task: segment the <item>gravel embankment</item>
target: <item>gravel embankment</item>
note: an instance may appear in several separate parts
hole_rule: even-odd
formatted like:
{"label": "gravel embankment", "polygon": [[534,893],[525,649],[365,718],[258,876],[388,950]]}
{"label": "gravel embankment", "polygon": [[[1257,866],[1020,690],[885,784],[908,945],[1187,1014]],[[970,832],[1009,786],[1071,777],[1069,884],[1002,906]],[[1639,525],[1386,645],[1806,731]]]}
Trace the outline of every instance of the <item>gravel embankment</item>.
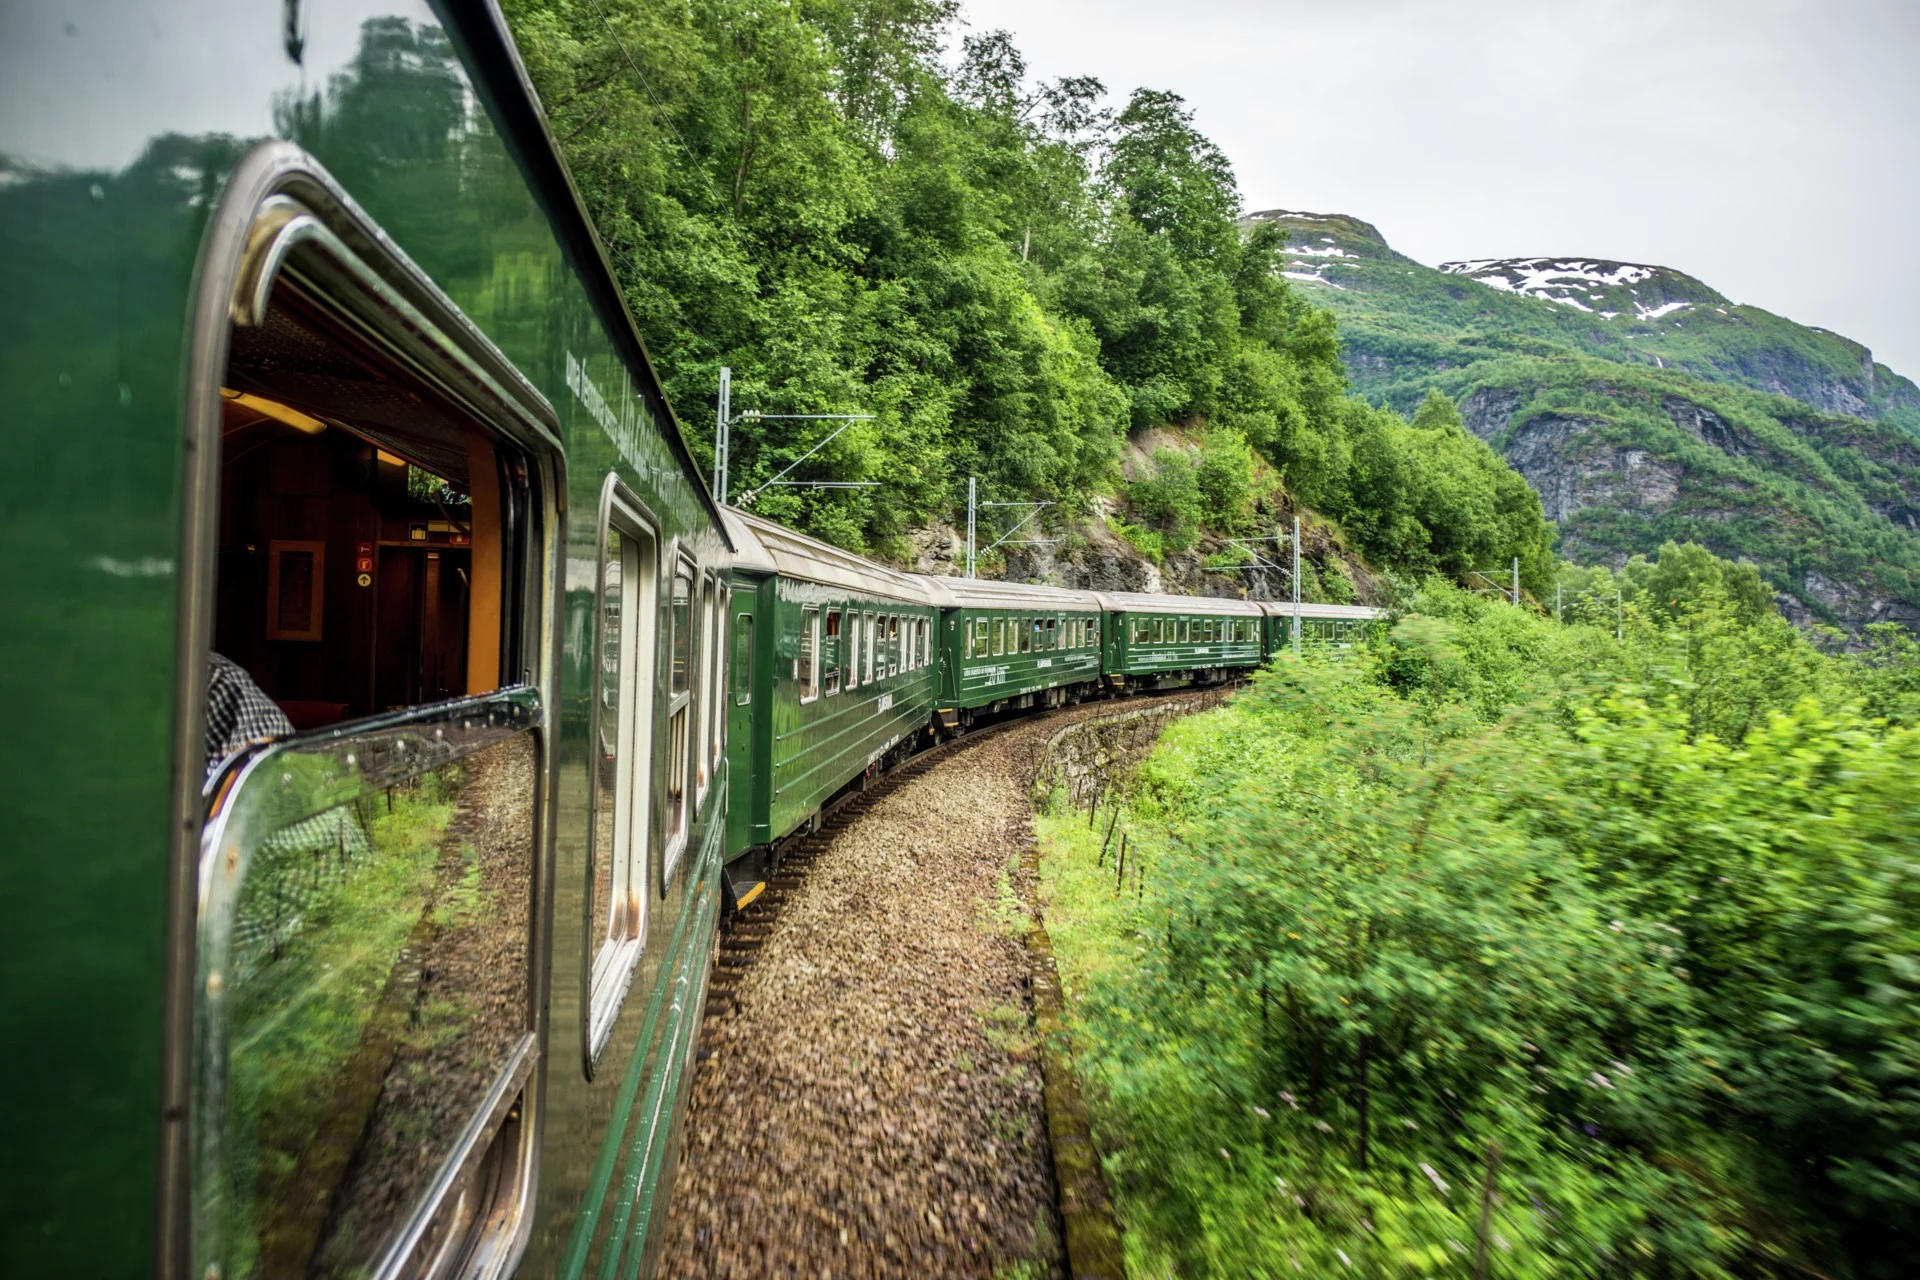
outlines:
{"label": "gravel embankment", "polygon": [[1018,858],[1030,835],[1029,786],[1038,745],[1066,722],[1115,710],[1109,702],[1035,718],[968,747],[887,795],[837,836],[807,872],[740,986],[735,1010],[705,1028],[710,1054],[694,1082],[660,1274],[675,1276],[798,1277],[1061,1275],[1060,1234],[1034,1042],[1021,898],[1030,896]]}

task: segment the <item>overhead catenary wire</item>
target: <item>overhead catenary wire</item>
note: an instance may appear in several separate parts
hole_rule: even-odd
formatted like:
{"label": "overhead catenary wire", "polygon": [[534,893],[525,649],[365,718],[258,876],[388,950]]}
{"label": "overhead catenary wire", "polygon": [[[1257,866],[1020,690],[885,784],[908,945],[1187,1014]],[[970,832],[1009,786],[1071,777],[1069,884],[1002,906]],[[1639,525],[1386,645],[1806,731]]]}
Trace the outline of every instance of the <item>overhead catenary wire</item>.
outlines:
{"label": "overhead catenary wire", "polygon": [[609,36],[639,81],[644,91],[659,112],[661,120],[687,158],[697,166],[700,161],[678,132],[667,109],[614,29],[609,19],[597,0],[588,0]]}

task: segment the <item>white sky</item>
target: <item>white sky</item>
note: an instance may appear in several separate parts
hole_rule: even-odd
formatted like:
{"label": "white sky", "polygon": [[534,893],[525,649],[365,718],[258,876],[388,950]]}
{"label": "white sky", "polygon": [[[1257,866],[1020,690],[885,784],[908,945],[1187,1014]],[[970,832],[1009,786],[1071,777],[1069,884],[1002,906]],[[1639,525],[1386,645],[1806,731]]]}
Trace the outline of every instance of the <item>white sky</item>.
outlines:
{"label": "white sky", "polygon": [[1666,265],[1696,276],[1728,296],[1867,343],[1880,361],[1920,381],[1920,3],[1915,0],[1331,0],[964,0],[969,30],[1009,29],[1036,79],[1090,73],[1105,82],[1117,107],[1138,86],[1177,91],[1235,165],[1245,206],[1350,214],[1375,224],[1395,248],[1424,263],[1481,257],[1581,255]]}

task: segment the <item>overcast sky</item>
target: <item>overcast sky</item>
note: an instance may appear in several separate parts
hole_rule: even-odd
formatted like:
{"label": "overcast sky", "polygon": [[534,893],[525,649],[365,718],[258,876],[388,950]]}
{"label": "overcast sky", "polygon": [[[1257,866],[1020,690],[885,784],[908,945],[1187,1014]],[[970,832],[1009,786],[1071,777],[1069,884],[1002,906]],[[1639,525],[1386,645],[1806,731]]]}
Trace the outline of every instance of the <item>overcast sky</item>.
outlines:
{"label": "overcast sky", "polygon": [[1920,376],[1920,0],[1111,0],[963,0],[970,30],[1009,29],[1037,78],[1090,73],[1105,82],[1117,105],[1141,85],[1179,92],[1236,167],[1245,208],[1347,213],[1376,224],[1393,247],[1428,265],[1461,258],[1581,255],[1671,266],[1700,278],[1729,297],[1858,339],[1898,372]]}

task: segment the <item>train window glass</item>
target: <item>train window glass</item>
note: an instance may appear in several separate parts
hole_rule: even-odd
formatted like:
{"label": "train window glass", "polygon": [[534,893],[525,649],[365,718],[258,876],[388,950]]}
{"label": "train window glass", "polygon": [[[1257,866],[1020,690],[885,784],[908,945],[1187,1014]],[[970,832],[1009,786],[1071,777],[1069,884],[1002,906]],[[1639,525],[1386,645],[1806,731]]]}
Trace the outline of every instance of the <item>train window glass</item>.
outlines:
{"label": "train window glass", "polygon": [[829,697],[840,693],[842,656],[840,650],[842,612],[836,609],[826,611],[821,658],[823,673],[823,693]]}
{"label": "train window glass", "polygon": [[864,655],[862,660],[863,668],[862,683],[870,683],[876,678],[875,661],[875,652],[878,629],[876,614],[869,612],[864,615]]}
{"label": "train window glass", "polygon": [[918,637],[919,659],[919,664],[923,669],[931,664],[932,647],[929,623],[929,619],[923,617],[918,620],[916,629]]}
{"label": "train window glass", "polygon": [[709,777],[717,778],[723,755],[726,728],[724,674],[722,667],[727,652],[728,622],[730,615],[730,589],[716,577],[713,582],[714,600],[711,616],[712,630],[708,646],[709,660],[703,675],[705,698],[709,706],[707,745]]}
{"label": "train window glass", "polygon": [[688,772],[697,741],[692,736],[693,664],[696,640],[694,633],[694,568],[685,558],[675,563],[667,610],[669,672],[665,753],[665,844],[661,868],[662,885],[670,881],[688,833]]}
{"label": "train window glass", "polygon": [[1165,623],[1163,619],[1155,618],[1152,623],[1152,641],[1157,644],[1164,640],[1165,630]]}
{"label": "train window glass", "polygon": [[800,702],[810,702],[818,696],[817,676],[820,621],[818,607],[803,607],[796,654],[792,674],[799,685]]}
{"label": "train window glass", "polygon": [[639,956],[648,900],[650,772],[658,592],[657,543],[649,526],[610,486],[605,504],[598,618],[594,746],[595,767],[590,782],[591,833],[588,919],[594,954],[588,985],[587,1059],[592,1062],[606,1042]]}
{"label": "train window glass", "polygon": [[745,611],[734,614],[730,672],[734,703],[737,707],[750,705],[752,696],[753,615]]}
{"label": "train window glass", "polygon": [[861,685],[862,638],[861,617],[860,612],[851,610],[847,614],[847,648],[846,671],[847,688],[851,691]]}
{"label": "train window glass", "polygon": [[901,649],[900,618],[896,615],[887,615],[887,675],[898,675],[900,669]]}
{"label": "train window glass", "polygon": [[1049,618],[1045,620],[1045,646],[1048,651],[1054,651],[1058,646],[1058,619]]}
{"label": "train window glass", "polygon": [[708,573],[701,578],[698,628],[700,649],[697,694],[699,705],[699,734],[696,751],[696,797],[704,799],[717,758],[719,691],[715,677],[722,652],[721,621],[724,615],[717,609],[717,580],[714,574]]}

